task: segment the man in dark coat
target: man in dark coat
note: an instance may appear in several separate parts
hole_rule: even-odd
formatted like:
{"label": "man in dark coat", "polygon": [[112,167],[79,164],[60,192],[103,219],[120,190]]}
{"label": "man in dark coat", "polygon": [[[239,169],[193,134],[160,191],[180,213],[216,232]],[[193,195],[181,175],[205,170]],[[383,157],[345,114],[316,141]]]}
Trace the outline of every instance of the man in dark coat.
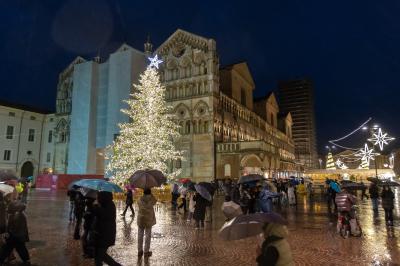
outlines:
{"label": "man in dark coat", "polygon": [[382,200],[382,206],[385,212],[385,216],[386,224],[390,226],[394,225],[393,224],[393,219],[394,199],[394,194],[392,191],[389,187],[390,186],[384,186],[381,196]]}
{"label": "man in dark coat", "polygon": [[369,192],[372,203],[374,213],[375,212],[379,211],[378,210],[379,191],[377,184],[374,182],[372,182],[369,188]]}
{"label": "man in dark coat", "polygon": [[29,236],[26,217],[23,212],[27,206],[18,202],[11,202],[8,207],[8,215],[9,213],[8,221],[6,243],[1,249],[0,256],[0,265],[2,265],[12,252],[15,249],[24,263],[24,265],[30,265],[30,258],[29,253],[26,247],[25,243],[29,241]]}
{"label": "man in dark coat", "polygon": [[90,229],[91,229],[94,219],[93,207],[94,199],[88,198],[87,198],[85,202],[86,204],[86,209],[83,216],[84,220],[83,227],[83,233],[81,239],[83,254],[85,258],[93,258],[94,255],[93,248],[87,240],[88,234]]}
{"label": "man in dark coat", "polygon": [[74,213],[76,220],[75,228],[74,233],[74,238],[75,240],[79,240],[80,238],[80,232],[82,220],[85,209],[85,201],[83,196],[81,193],[77,192],[75,197],[74,204]]}
{"label": "man in dark coat", "polygon": [[206,209],[206,207],[210,205],[210,202],[204,198],[198,193],[196,191],[196,193],[193,199],[195,202],[195,208],[193,216],[196,222],[196,229],[203,228],[204,228],[204,224]]}
{"label": "man in dark coat", "polygon": [[0,192],[0,234],[2,234],[6,232],[6,205],[4,200],[3,193]]}
{"label": "man in dark coat", "polygon": [[132,218],[135,214],[134,210],[132,204],[133,206],[133,193],[131,189],[128,189],[127,193],[126,194],[126,206],[124,212],[120,215],[124,217],[125,217],[127,211],[129,207],[132,213],[131,216]]}
{"label": "man in dark coat", "polygon": [[89,241],[94,245],[95,266],[102,266],[104,261],[107,265],[116,266],[121,266],[112,257],[107,254],[107,249],[115,244],[116,232],[116,209],[113,199],[112,193],[104,191],[100,191],[97,196],[97,200],[98,204],[93,207],[94,221],[91,229],[88,235]]}

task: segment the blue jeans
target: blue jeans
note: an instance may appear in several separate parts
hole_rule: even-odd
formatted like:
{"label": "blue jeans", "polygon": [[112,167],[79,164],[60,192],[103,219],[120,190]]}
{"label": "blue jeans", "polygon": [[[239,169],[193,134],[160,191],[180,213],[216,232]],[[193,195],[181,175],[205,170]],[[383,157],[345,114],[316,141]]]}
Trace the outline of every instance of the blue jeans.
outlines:
{"label": "blue jeans", "polygon": [[375,211],[379,210],[378,209],[378,198],[371,198],[373,209]]}

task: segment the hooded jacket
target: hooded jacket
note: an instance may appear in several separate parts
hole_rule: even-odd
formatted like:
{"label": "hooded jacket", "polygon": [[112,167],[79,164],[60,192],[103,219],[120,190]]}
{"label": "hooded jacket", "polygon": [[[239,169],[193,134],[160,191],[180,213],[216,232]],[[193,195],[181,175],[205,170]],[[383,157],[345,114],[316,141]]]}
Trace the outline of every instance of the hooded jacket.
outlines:
{"label": "hooded jacket", "polygon": [[105,202],[100,205],[94,205],[92,209],[93,217],[93,221],[91,227],[89,234],[93,233],[95,236],[93,240],[93,245],[96,247],[109,247],[115,245],[116,231],[116,210],[114,202],[112,201]]}
{"label": "hooded jacket", "polygon": [[157,201],[153,195],[151,194],[147,194],[149,195],[144,195],[139,199],[138,203],[139,211],[138,210],[137,224],[139,228],[149,228],[156,224],[156,219],[154,211],[154,208],[153,208]]}
{"label": "hooded jacket", "polygon": [[3,199],[1,199],[0,202],[0,234],[2,234],[6,232],[6,207],[5,203]]}
{"label": "hooded jacket", "polygon": [[257,262],[259,266],[270,266],[274,265],[281,266],[290,266],[294,265],[290,247],[286,239],[288,235],[288,231],[286,226],[278,224],[271,223],[266,226],[264,230],[264,234],[266,238],[262,245],[261,255],[257,256]]}
{"label": "hooded jacket", "polygon": [[349,193],[345,191],[341,191],[343,192],[337,194],[335,200],[339,212],[347,211],[347,212],[351,211],[352,206],[356,203],[356,198],[352,195]]}
{"label": "hooded jacket", "polygon": [[389,189],[390,190],[385,190],[385,188],[382,192],[381,196],[382,200],[382,208],[388,210],[393,209],[394,207],[394,196],[395,198],[393,191]]}
{"label": "hooded jacket", "polygon": [[10,238],[12,238],[18,241],[23,242],[29,242],[29,235],[26,216],[23,212],[25,210],[26,206],[23,204],[13,202],[9,204],[8,211],[8,223],[7,232],[10,236]]}

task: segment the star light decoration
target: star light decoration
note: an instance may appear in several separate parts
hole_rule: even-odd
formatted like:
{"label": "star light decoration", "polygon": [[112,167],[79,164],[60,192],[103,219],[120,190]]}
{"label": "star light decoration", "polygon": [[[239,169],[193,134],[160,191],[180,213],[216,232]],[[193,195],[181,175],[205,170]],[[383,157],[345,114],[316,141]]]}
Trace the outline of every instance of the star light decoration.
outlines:
{"label": "star light decoration", "polygon": [[160,65],[163,61],[159,59],[158,60],[158,55],[156,54],[153,58],[149,57],[148,60],[150,61],[149,68],[155,67],[157,70],[159,67],[159,63]]}
{"label": "star light decoration", "polygon": [[375,153],[374,150],[369,148],[367,143],[366,142],[364,148],[360,149],[356,154],[356,156],[361,157],[361,160],[364,160],[369,166],[370,160],[375,160],[374,156],[379,155],[379,153]]}
{"label": "star light decoration", "polygon": [[395,138],[388,136],[388,134],[387,133],[383,133],[381,128],[379,128],[378,131],[378,133],[374,133],[372,138],[370,138],[367,140],[373,143],[373,145],[379,145],[380,150],[383,151],[383,149],[384,145],[388,145],[389,142],[395,139]]}
{"label": "star light decoration", "polygon": [[340,169],[348,169],[348,167],[339,159],[337,159],[335,163]]}

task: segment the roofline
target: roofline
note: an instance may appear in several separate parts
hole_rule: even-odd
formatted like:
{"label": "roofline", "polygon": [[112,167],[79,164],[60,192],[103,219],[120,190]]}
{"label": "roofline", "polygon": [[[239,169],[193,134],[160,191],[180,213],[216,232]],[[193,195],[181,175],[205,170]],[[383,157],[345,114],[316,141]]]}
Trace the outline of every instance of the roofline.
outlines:
{"label": "roofline", "polygon": [[43,109],[35,107],[22,104],[14,103],[13,103],[0,99],[0,106],[4,106],[7,107],[21,110],[26,111],[38,113],[43,114],[45,115],[55,113],[48,110]]}

